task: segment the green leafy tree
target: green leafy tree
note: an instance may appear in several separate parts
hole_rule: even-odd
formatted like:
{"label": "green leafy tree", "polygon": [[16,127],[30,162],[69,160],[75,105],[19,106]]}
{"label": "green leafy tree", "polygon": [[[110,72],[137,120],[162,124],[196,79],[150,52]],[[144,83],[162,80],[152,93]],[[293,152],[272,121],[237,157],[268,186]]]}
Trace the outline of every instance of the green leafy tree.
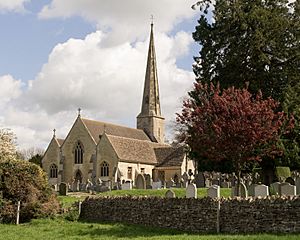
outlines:
{"label": "green leafy tree", "polygon": [[283,110],[289,114],[294,116],[295,120],[295,127],[289,133],[282,136],[281,141],[282,145],[285,150],[285,155],[281,158],[279,163],[284,166],[288,166],[292,169],[300,169],[300,82],[293,87],[289,86],[287,90],[285,95],[285,99],[282,105],[283,106]]}
{"label": "green leafy tree", "polygon": [[[201,16],[193,36],[194,40],[201,45],[200,56],[195,58],[196,62],[194,69],[197,81],[209,83],[209,82],[220,83],[221,89],[232,86],[243,88],[246,82],[249,82],[249,90],[253,93],[257,93],[260,89],[265,97],[271,97],[276,100],[283,101],[284,93],[288,85],[294,86],[300,79],[300,0],[291,3],[287,0],[212,0],[203,0],[197,2],[201,10]],[[193,96],[193,92],[189,93]]]}

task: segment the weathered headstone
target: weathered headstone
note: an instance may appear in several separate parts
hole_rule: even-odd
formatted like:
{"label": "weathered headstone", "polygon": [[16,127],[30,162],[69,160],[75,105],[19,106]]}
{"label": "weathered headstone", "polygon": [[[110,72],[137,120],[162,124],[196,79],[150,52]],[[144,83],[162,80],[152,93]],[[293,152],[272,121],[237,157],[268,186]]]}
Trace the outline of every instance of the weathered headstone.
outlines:
{"label": "weathered headstone", "polygon": [[166,182],[166,188],[170,188],[174,186],[175,186],[175,182],[171,179],[170,180]]}
{"label": "weathered headstone", "polygon": [[176,196],[174,191],[169,189],[170,190],[167,190],[166,194],[165,192],[165,197],[168,198],[175,198]]}
{"label": "weathered headstone", "polygon": [[221,182],[220,186],[222,187],[220,188],[230,188],[230,183],[226,181],[222,181],[224,182]]}
{"label": "weathered headstone", "polygon": [[256,197],[265,197],[269,196],[269,190],[268,186],[261,184],[263,185],[258,185],[254,187],[255,198]]}
{"label": "weathered headstone", "polygon": [[122,190],[131,190],[132,188],[132,183],[130,182],[126,182],[122,184],[121,187]]}
{"label": "weathered headstone", "polygon": [[59,186],[59,194],[63,196],[66,196],[68,192],[68,187],[66,183],[62,182]]}
{"label": "weathered headstone", "polygon": [[189,175],[185,172],[182,176],[183,186],[186,188],[188,185]]}
{"label": "weathered headstone", "polygon": [[293,178],[292,177],[288,177],[285,181],[286,182],[292,184],[290,185],[295,185],[295,182]]}
{"label": "weathered headstone", "polygon": [[203,172],[199,172],[199,173],[195,175],[195,177],[194,181],[197,187],[197,188],[201,188],[205,187],[205,178]]}
{"label": "weathered headstone", "polygon": [[146,183],[146,187],[147,189],[151,189],[152,187],[152,182],[151,175],[149,174],[145,174],[144,176]]}
{"label": "weathered headstone", "polygon": [[162,187],[162,182],[160,181],[156,182],[152,182],[152,189],[161,189]]}
{"label": "weathered headstone", "polygon": [[286,182],[281,182],[279,186],[279,195],[281,195],[281,189],[283,186],[290,185],[290,183]]}
{"label": "weathered headstone", "polygon": [[189,184],[186,189],[186,198],[197,198],[197,189],[195,184]]}
{"label": "weathered headstone", "polygon": [[296,179],[295,183],[296,187],[296,192],[298,196],[300,193],[300,177],[297,176]]}
{"label": "weathered headstone", "polygon": [[255,190],[254,190],[257,185],[258,187],[258,184],[251,184],[248,189],[248,195],[254,197],[255,197]]}
{"label": "weathered headstone", "polygon": [[220,183],[220,180],[218,179],[213,179],[212,181],[212,185],[218,185],[219,187]]}
{"label": "weathered headstone", "polygon": [[136,183],[136,188],[139,189],[146,189],[146,184],[144,176],[142,174],[138,174],[136,178],[136,182],[135,185]]}
{"label": "weathered headstone", "polygon": [[288,184],[289,185],[285,185],[281,186],[281,195],[290,196],[295,196],[296,194],[296,186]]}
{"label": "weathered headstone", "polygon": [[275,182],[271,184],[270,185],[270,190],[271,194],[278,195],[280,195],[280,187],[281,183],[279,182]]}
{"label": "weathered headstone", "polygon": [[220,186],[216,185],[212,185],[214,186],[209,187],[207,191],[207,196],[213,198],[220,198]]}
{"label": "weathered headstone", "polygon": [[239,188],[239,193],[238,195],[237,189],[237,185],[233,187],[232,186],[231,195],[233,197],[238,196],[246,198],[244,197],[248,197],[248,194],[247,189],[245,185],[246,184],[240,183]]}

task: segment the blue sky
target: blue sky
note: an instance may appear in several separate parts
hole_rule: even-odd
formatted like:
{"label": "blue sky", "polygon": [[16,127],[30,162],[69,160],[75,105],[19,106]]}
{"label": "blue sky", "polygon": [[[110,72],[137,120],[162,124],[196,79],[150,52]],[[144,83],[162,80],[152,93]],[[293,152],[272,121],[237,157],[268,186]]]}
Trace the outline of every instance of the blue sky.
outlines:
{"label": "blue sky", "polygon": [[191,66],[194,55],[198,54],[199,46],[192,41],[191,34],[195,27],[199,13],[190,7],[195,1],[169,0],[154,1],[148,0],[126,0],[126,5],[120,5],[120,0],[49,0],[45,1],[29,0],[0,0],[0,80],[2,87],[0,91],[0,127],[10,128],[17,134],[19,148],[39,147],[45,148],[51,138],[52,129],[56,127],[58,136],[64,138],[76,117],[76,110],[79,106],[83,109],[82,114],[86,117],[135,127],[135,118],[139,111],[145,71],[150,23],[150,15],[154,14],[154,26],[162,107],[162,111],[167,120],[168,138],[172,133],[171,129],[176,112],[180,110],[182,99],[191,87],[194,79]]}

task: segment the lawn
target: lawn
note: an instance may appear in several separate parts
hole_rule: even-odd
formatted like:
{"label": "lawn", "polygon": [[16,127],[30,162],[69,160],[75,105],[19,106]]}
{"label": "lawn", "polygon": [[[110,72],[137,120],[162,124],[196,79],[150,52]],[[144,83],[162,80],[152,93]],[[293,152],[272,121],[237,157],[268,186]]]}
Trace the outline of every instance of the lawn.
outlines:
{"label": "lawn", "polygon": [[[145,190],[141,189],[133,189],[131,190],[117,190],[101,193],[98,195],[103,196],[126,196],[124,195],[131,196],[159,196],[163,197],[168,190],[169,189],[161,189],[155,190],[149,189]],[[175,193],[177,197],[181,197],[179,198],[185,197],[186,190],[183,188],[174,188],[172,189]],[[207,196],[207,188],[198,188],[197,190],[197,194],[198,198],[201,198]],[[229,197],[231,194],[231,189],[227,188],[221,188],[220,191],[220,195],[224,197]]]}
{"label": "lawn", "polygon": [[203,235],[184,233],[174,230],[159,229],[155,228],[121,224],[96,224],[76,222],[71,222],[61,219],[51,220],[46,219],[42,220],[34,220],[30,223],[18,225],[0,225],[0,239],[10,240],[17,239],[27,240],[44,239],[50,240],[55,239],[65,240],[70,239],[80,239],[84,240],[91,239],[149,239],[166,240],[170,239],[174,240],[183,239],[187,240],[191,239],[204,240],[229,240],[233,239],[248,240],[286,240],[293,240],[300,239],[300,234],[296,235],[274,235],[268,234],[246,235]]}
{"label": "lawn", "polygon": [[[116,190],[100,193],[92,196],[153,196],[164,197],[168,189],[161,189],[155,190],[149,189],[145,190],[141,189],[134,189],[130,190]],[[60,202],[62,203],[63,207],[67,207],[71,206],[73,202],[79,201],[83,201],[87,195],[88,194],[74,193],[69,193],[69,195],[67,196],[58,196]],[[175,193],[177,197],[181,197],[179,198],[185,197],[185,189],[183,188],[176,188],[172,189]],[[206,196],[207,196],[207,188],[198,188],[197,190],[197,194],[198,198],[202,198]],[[227,188],[221,188],[220,191],[220,195],[223,197],[229,197],[231,194],[231,189]]]}

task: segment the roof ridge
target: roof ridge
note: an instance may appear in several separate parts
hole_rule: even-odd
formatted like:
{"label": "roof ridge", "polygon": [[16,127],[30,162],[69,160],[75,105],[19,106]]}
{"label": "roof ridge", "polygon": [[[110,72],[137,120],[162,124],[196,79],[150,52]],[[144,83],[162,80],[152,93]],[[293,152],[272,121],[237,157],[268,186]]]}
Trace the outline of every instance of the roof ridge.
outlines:
{"label": "roof ridge", "polygon": [[143,131],[143,130],[130,127],[121,125],[119,124],[112,123],[101,121],[90,119],[84,118],[80,118],[84,121],[85,120],[97,123],[107,124],[108,125],[120,127],[134,130]]}

